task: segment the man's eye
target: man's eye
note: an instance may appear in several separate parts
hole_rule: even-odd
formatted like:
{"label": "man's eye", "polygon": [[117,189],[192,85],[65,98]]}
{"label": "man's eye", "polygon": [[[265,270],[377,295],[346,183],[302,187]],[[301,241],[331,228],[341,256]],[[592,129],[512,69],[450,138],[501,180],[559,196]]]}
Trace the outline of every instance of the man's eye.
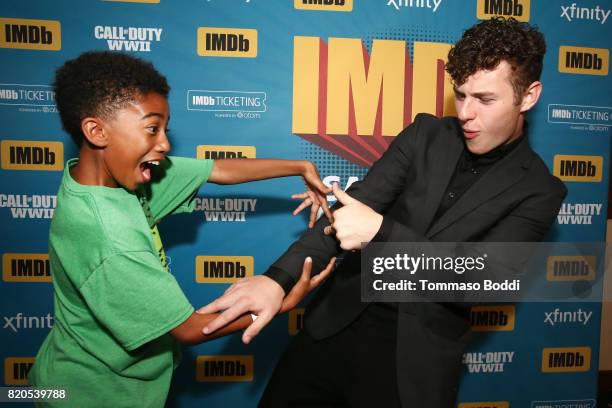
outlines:
{"label": "man's eye", "polygon": [[147,127],[147,130],[152,134],[156,134],[158,130],[158,127],[156,126],[151,126]]}
{"label": "man's eye", "polygon": [[459,94],[455,93],[455,98],[459,100],[463,100],[465,97],[465,95],[461,94]]}

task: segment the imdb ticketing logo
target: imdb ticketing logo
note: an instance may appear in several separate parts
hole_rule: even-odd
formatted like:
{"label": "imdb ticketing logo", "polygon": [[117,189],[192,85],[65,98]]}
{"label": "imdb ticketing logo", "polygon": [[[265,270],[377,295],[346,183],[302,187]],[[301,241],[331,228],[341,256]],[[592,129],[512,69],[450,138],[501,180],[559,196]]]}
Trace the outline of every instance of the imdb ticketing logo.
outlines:
{"label": "imdb ticketing logo", "polygon": [[28,253],[5,253],[2,257],[2,274],[4,282],[51,282],[51,273],[48,255],[46,254]]}
{"label": "imdb ticketing logo", "polygon": [[547,260],[547,281],[557,281],[561,282],[580,281],[594,281],[596,276],[596,269],[597,261],[595,256],[550,256]]}
{"label": "imdb ticketing logo", "polygon": [[542,372],[552,373],[559,372],[585,372],[590,370],[591,347],[574,347],[572,348],[544,348],[542,354]]}
{"label": "imdb ticketing logo", "polygon": [[256,146],[232,146],[210,145],[198,145],[196,148],[196,155],[197,159],[210,159],[215,160],[219,159],[242,158],[256,158]]}
{"label": "imdb ticketing logo", "polygon": [[457,408],[509,408],[509,402],[507,401],[498,401],[494,402],[474,402],[460,403]]}
{"label": "imdb ticketing logo", "polygon": [[253,29],[225,28],[203,27],[199,27],[197,31],[197,54],[204,57],[226,57],[255,58],[257,55],[257,42],[258,44],[257,30]]}
{"label": "imdb ticketing logo", "polygon": [[36,359],[33,357],[7,357],[4,361],[4,383],[7,385],[28,385],[28,381],[27,376]]}
{"label": "imdb ticketing logo", "polygon": [[59,142],[43,142],[16,140],[4,140],[0,142],[0,150],[1,168],[5,170],[38,170],[61,171],[64,167],[63,143]]}
{"label": "imdb ticketing logo", "polygon": [[515,324],[515,305],[501,305],[499,306],[484,306],[472,307],[470,318],[472,331],[510,331],[514,330]]}
{"label": "imdb ticketing logo", "polygon": [[563,155],[555,155],[554,157],[553,174],[564,181],[581,182],[602,182],[603,164],[603,156],[597,156]]}
{"label": "imdb ticketing logo", "polygon": [[197,256],[195,261],[196,273],[196,283],[233,283],[242,278],[254,276],[254,258],[251,256]]}
{"label": "imdb ticketing logo", "polygon": [[288,315],[288,334],[292,336],[296,335],[303,329],[304,325],[304,317],[305,309],[301,308],[297,308],[290,311]]}
{"label": "imdb ticketing logo", "polygon": [[253,374],[254,360],[252,355],[206,355],[202,356],[198,356],[196,360],[196,380],[199,382],[247,382],[253,380]]}
{"label": "imdb ticketing logo", "polygon": [[59,21],[51,20],[38,20],[7,18],[0,18],[0,48],[57,51],[61,50],[61,26]]}
{"label": "imdb ticketing logo", "polygon": [[294,0],[294,9],[309,10],[334,11],[349,12],[353,10],[353,0]]}
{"label": "imdb ticketing logo", "polygon": [[609,49],[576,47],[572,46],[560,46],[559,51],[558,70],[562,73],[596,75],[604,76],[608,75],[609,65]]}
{"label": "imdb ticketing logo", "polygon": [[511,17],[523,22],[528,22],[530,18],[530,0],[478,0],[477,5],[477,18],[483,20],[487,20],[493,17],[499,16],[508,18]]}

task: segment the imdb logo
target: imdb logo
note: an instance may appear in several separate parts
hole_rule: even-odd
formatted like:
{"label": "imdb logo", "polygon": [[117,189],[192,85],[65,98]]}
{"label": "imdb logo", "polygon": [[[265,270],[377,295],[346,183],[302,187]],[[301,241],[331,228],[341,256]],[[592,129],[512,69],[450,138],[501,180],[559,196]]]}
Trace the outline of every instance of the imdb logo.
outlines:
{"label": "imdb logo", "polygon": [[199,382],[248,382],[253,380],[254,364],[254,359],[252,355],[207,355],[203,356],[198,356],[196,360],[196,380]]}
{"label": "imdb logo", "polygon": [[233,283],[242,278],[253,276],[254,272],[254,258],[251,256],[197,256],[195,261],[196,277],[196,283]]}
{"label": "imdb logo", "polygon": [[550,373],[563,372],[585,372],[590,370],[591,347],[575,347],[573,348],[544,348],[542,354],[542,372]]}
{"label": "imdb logo", "polygon": [[501,305],[499,306],[482,306],[472,307],[470,317],[471,327],[472,331],[510,331],[514,330],[515,324],[515,305]]}
{"label": "imdb logo", "polygon": [[601,156],[558,155],[554,155],[553,174],[564,181],[581,182],[602,182],[603,164],[603,157]]}
{"label": "imdb logo", "polygon": [[594,281],[596,276],[596,270],[597,260],[595,256],[551,256],[547,258],[547,281],[571,282],[572,281]]}
{"label": "imdb logo", "polygon": [[43,142],[16,140],[4,140],[0,142],[0,150],[1,168],[5,170],[38,170],[61,171],[64,167],[64,156],[63,143],[59,142]]}
{"label": "imdb logo", "polygon": [[30,370],[34,363],[35,359],[34,357],[7,357],[4,361],[4,383],[7,385],[28,385],[28,381],[27,377]]}
{"label": "imdb logo", "polygon": [[353,0],[294,0],[294,5],[295,9],[306,10],[336,11],[345,12],[349,12],[353,10]]}
{"label": "imdb logo", "polygon": [[118,2],[137,3],[160,3],[160,0],[104,0],[102,1],[111,2]]}
{"label": "imdb logo", "polygon": [[570,46],[561,46],[559,49],[559,57],[558,66],[559,72],[573,74],[596,75],[604,76],[608,75],[609,67],[609,49],[576,47]]}
{"label": "imdb logo", "polygon": [[530,18],[530,0],[477,0],[477,19],[486,20],[499,16],[509,18],[511,17],[519,21],[528,22]]}
{"label": "imdb logo", "polygon": [[0,18],[0,48],[24,49],[29,50],[36,50],[57,51],[61,50],[61,26],[59,21],[51,20],[39,20],[8,18]]}
{"label": "imdb logo", "polygon": [[509,408],[510,406],[508,401],[498,401],[494,402],[472,402],[460,403],[457,408]]}
{"label": "imdb logo", "polygon": [[304,317],[305,309],[301,308],[297,308],[290,311],[288,315],[288,334],[292,336],[296,335],[303,329],[304,325]]}
{"label": "imdb logo", "polygon": [[256,146],[231,146],[209,145],[198,145],[196,149],[196,155],[197,159],[210,159],[215,160],[219,159],[240,158],[256,158]]}
{"label": "imdb logo", "polygon": [[5,253],[2,257],[2,274],[4,282],[52,282],[51,271],[48,256],[47,254],[25,253]]}
{"label": "imdb logo", "polygon": [[258,39],[257,30],[253,29],[225,28],[199,27],[197,31],[197,54],[204,57],[226,57],[255,58],[257,54]]}

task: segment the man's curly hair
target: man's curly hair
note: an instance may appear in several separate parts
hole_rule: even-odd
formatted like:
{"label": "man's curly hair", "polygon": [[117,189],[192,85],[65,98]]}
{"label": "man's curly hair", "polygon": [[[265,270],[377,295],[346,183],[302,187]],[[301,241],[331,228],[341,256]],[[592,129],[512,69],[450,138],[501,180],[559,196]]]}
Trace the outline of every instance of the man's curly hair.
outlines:
{"label": "man's curly hair", "polygon": [[510,81],[513,87],[515,96],[515,103],[520,103],[523,93],[529,85],[540,78],[546,46],[543,35],[535,28],[526,23],[522,23],[512,18],[508,19],[498,17],[490,20],[483,21],[465,31],[462,37],[449,52],[446,68],[456,86],[460,86],[467,81],[468,77],[480,70],[491,70],[496,68],[501,61],[507,61],[512,69]]}
{"label": "man's curly hair", "polygon": [[81,119],[90,116],[96,116],[104,118],[111,118],[117,110],[124,108],[129,103],[137,100],[139,96],[152,92],[157,93],[167,98],[170,89],[165,77],[156,70],[152,64],[143,60],[123,53],[94,51],[84,53],[75,59],[69,60],[56,71],[53,85],[55,93],[56,102],[64,130],[68,132],[79,147],[84,139],[81,129]]}

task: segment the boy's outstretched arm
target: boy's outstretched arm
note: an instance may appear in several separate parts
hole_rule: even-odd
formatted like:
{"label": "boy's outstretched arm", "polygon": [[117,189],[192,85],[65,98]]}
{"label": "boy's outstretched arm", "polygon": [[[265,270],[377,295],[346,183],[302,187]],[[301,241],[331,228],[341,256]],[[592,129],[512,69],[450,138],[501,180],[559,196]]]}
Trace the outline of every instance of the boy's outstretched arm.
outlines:
{"label": "boy's outstretched arm", "polygon": [[[249,314],[236,317],[217,313],[206,314],[202,314],[197,311],[192,314],[188,319],[181,324],[170,331],[171,335],[184,344],[195,344],[207,341],[247,328],[252,324],[255,325],[257,321],[253,322],[253,317]],[[312,262],[311,258],[306,258],[300,279],[290,292],[283,300],[282,304],[278,313],[284,313],[294,308],[306,295],[320,284],[331,272],[335,263],[335,258],[332,258],[324,270],[315,276],[311,278]],[[209,334],[204,334],[203,329],[207,324],[219,316],[228,323],[224,327]],[[243,335],[243,343],[248,344],[252,337]]]}
{"label": "boy's outstretched arm", "polygon": [[320,178],[315,165],[311,161],[297,160],[259,159],[222,159],[215,160],[208,182],[218,184],[236,184],[265,179],[292,176],[301,176],[308,190],[305,194],[296,194],[291,198],[302,198],[304,202],[292,213],[295,215],[305,208],[311,205],[311,212],[309,222],[310,229],[314,224],[318,209],[322,209],[328,219],[332,222],[333,218],[327,203],[327,196],[332,189],[324,185]]}

